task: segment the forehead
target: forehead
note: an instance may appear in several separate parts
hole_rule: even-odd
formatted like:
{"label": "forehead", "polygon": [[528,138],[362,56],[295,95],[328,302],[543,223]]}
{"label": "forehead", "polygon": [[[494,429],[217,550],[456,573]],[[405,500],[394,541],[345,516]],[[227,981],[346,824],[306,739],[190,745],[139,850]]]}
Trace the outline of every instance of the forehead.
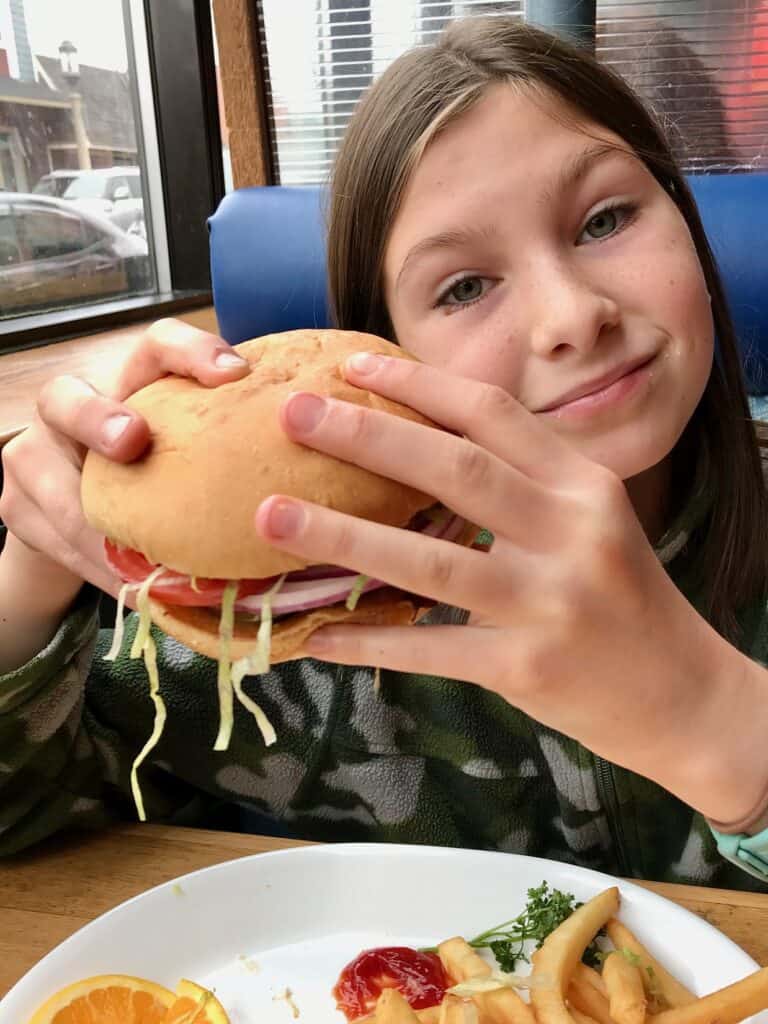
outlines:
{"label": "forehead", "polygon": [[603,144],[632,153],[632,149],[622,138],[601,125],[590,121],[560,99],[544,91],[535,91],[510,84],[498,84],[491,87],[473,106],[447,125],[429,144],[411,175],[390,233],[390,245],[408,235],[434,225],[448,214],[471,217],[475,206],[484,206],[495,197],[525,203],[548,198],[569,166],[578,166],[578,156]]}
{"label": "forehead", "polygon": [[471,108],[448,123],[429,144],[412,174],[410,184],[436,170],[443,171],[450,167],[457,174],[467,173],[474,160],[473,144],[482,146],[484,155],[490,155],[495,151],[505,163],[517,161],[528,166],[532,160],[561,156],[571,150],[583,148],[595,141],[610,143],[631,153],[631,146],[623,139],[602,125],[585,117],[582,113],[548,90],[510,83],[499,83],[490,87]]}

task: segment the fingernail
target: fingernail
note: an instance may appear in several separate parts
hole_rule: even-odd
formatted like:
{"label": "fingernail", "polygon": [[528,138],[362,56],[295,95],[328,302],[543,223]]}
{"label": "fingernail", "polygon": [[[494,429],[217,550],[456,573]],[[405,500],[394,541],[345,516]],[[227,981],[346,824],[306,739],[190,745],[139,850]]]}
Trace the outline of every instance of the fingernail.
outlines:
{"label": "fingernail", "polygon": [[327,405],[324,399],[319,396],[309,393],[299,392],[290,396],[285,407],[285,414],[289,425],[299,433],[308,433],[314,430],[325,416]]}
{"label": "fingernail", "polygon": [[296,535],[300,532],[303,525],[305,516],[303,507],[298,503],[285,499],[279,498],[271,502],[267,509],[266,524],[269,534],[276,539],[287,539]]}
{"label": "fingernail", "polygon": [[370,353],[356,353],[348,358],[346,364],[351,370],[358,374],[363,375],[369,374],[374,372],[381,367],[384,361],[383,357]]}
{"label": "fingernail", "polygon": [[102,427],[102,438],[105,444],[110,447],[117,443],[131,422],[132,418],[129,414],[116,414],[107,418]]}
{"label": "fingernail", "polygon": [[234,352],[227,350],[222,350],[215,356],[214,363],[218,368],[229,369],[243,366],[247,361]]}

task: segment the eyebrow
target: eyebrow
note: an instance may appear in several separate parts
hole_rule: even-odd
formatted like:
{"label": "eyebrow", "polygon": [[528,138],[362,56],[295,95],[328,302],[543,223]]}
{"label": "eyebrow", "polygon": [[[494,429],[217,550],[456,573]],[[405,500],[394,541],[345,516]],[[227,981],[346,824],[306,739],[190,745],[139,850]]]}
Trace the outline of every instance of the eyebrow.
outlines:
{"label": "eyebrow", "polygon": [[433,250],[457,248],[482,238],[490,238],[496,233],[496,229],[492,226],[486,228],[474,227],[451,229],[428,237],[417,242],[408,252],[399,271],[395,284],[395,292],[398,289],[404,274],[409,265],[426,252]]}
{"label": "eyebrow", "polygon": [[582,151],[566,161],[559,171],[551,187],[545,189],[540,198],[540,202],[550,202],[557,193],[566,191],[574,186],[584,179],[597,163],[609,156],[619,156],[632,159],[634,154],[615,143],[605,142],[593,145]]}

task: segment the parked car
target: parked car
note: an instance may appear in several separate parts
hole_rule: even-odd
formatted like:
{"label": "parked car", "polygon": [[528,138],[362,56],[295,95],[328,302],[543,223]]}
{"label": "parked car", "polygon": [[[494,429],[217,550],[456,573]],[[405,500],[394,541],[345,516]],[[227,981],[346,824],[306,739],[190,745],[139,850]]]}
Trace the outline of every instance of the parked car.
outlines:
{"label": "parked car", "polygon": [[0,195],[0,318],[37,308],[55,308],[105,297],[147,291],[152,285],[152,272],[145,240],[122,231],[107,219],[75,207],[70,203],[40,195],[8,192]]}
{"label": "parked car", "polygon": [[71,183],[80,172],[76,170],[56,170],[50,172],[39,179],[33,190],[34,194],[56,197],[61,197]]}
{"label": "parked car", "polygon": [[113,223],[128,233],[146,238],[146,233],[140,168],[136,166],[125,166],[77,171],[65,190],[60,198],[84,210],[105,216]]}

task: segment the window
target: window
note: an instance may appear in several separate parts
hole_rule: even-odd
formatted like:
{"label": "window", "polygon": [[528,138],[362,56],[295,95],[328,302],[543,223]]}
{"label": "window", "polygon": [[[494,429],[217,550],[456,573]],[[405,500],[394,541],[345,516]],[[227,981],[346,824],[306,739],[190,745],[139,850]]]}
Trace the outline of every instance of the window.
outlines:
{"label": "window", "polygon": [[206,4],[193,1],[171,5],[164,0],[0,0],[0,349],[55,340],[57,333],[71,336],[74,322],[86,329],[211,302],[206,221],[224,192],[216,109],[212,32]]}
{"label": "window", "polygon": [[768,164],[768,0],[597,0],[597,53],[601,59],[613,65],[650,103],[671,136],[676,152],[686,171],[763,170]]}
{"label": "window", "polygon": [[505,13],[523,16],[523,0],[456,0],[298,0],[262,0],[259,4],[260,26],[265,63],[269,70],[271,139],[279,183],[286,185],[318,184],[327,181],[336,150],[355,105],[366,87],[400,54],[414,45],[429,43],[452,18],[475,13]]}
{"label": "window", "polygon": [[[763,169],[768,166],[768,0],[596,0],[596,51],[599,58],[615,67],[646,100],[664,125],[686,172]],[[525,0],[295,0],[257,0],[264,67],[268,68],[270,140],[278,184],[319,184],[327,181],[341,136],[359,97],[374,78],[406,48],[431,41],[451,19],[470,14],[510,14],[525,17]]]}

